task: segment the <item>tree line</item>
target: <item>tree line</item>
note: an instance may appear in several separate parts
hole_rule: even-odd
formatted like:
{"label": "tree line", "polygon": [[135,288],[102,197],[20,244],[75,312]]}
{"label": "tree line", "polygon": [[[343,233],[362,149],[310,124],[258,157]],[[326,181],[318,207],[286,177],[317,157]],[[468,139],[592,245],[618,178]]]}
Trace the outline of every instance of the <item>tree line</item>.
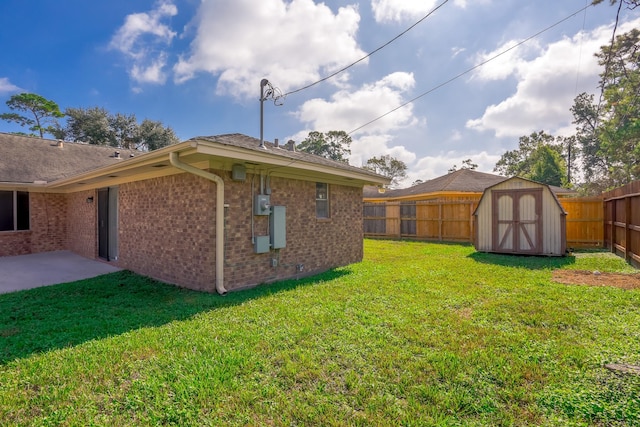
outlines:
{"label": "tree line", "polygon": [[[325,133],[316,131],[309,132],[308,136],[299,144],[296,147],[297,150],[321,156],[336,161],[348,163],[348,157],[351,153],[350,146],[352,142],[352,138],[344,131],[337,131],[333,130]],[[389,155],[382,155],[378,157],[374,156],[366,161],[362,168],[389,177],[391,181],[389,188],[396,188],[407,175],[407,166],[404,162]]]}
{"label": "tree line", "polygon": [[[605,190],[623,185],[640,178],[640,30],[635,29],[615,37],[610,45],[602,46],[596,56],[602,69],[599,82],[600,95],[597,99],[593,94],[581,93],[575,98],[571,111],[576,133],[568,137],[554,136],[542,131],[520,137],[518,148],[504,153],[493,170],[507,176],[516,175],[549,184],[574,188],[584,195],[599,194]],[[637,2],[622,2],[630,7],[637,7]]]}
{"label": "tree line", "polygon": [[[57,139],[99,145],[105,145],[122,148],[149,151],[180,142],[173,130],[159,121],[144,119],[140,124],[134,114],[111,113],[102,107],[84,108],[68,108],[61,112],[58,104],[37,94],[29,93],[20,93],[10,97],[6,104],[12,112],[0,114],[0,119],[9,122],[13,122],[23,127],[27,127],[31,133],[19,132],[20,134],[36,136],[43,138],[46,133]],[[59,120],[66,117],[66,123],[62,126]]]}

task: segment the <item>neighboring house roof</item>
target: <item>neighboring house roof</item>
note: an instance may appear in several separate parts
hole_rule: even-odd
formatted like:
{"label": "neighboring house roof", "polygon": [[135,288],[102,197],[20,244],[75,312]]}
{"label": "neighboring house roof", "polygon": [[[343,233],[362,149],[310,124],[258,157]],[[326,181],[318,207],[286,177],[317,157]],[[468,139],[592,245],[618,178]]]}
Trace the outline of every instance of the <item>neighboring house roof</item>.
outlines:
{"label": "neighboring house roof", "polygon": [[[504,181],[509,178],[501,176],[468,169],[461,169],[405,189],[388,190],[381,194],[376,188],[366,187],[364,191],[364,198],[392,199],[403,198],[412,198],[419,195],[434,193],[483,193],[485,189]],[[553,186],[549,186],[553,193],[568,194],[576,193],[575,191]]]}
{"label": "neighboring house roof", "polygon": [[[387,178],[369,171],[308,153],[292,151],[267,142],[260,149],[258,139],[239,134],[233,134],[192,138],[187,141],[150,152],[142,152],[77,143],[65,142],[60,146],[58,141],[0,133],[0,184],[17,184],[43,186],[47,188],[70,191],[101,186],[116,185],[123,182],[173,174],[183,172],[170,166],[169,153],[177,153],[181,160],[205,169],[211,168],[229,170],[235,164],[244,164],[250,171],[310,180],[316,178],[356,186],[368,184],[383,185],[389,182]],[[117,149],[120,153],[120,159],[114,155]]]}
{"label": "neighboring house roof", "polygon": [[[15,183],[33,183],[37,181],[43,181],[50,182],[102,167],[120,163],[134,155],[140,155],[144,153],[134,150],[128,150],[110,147],[68,142],[59,143],[59,141],[11,134],[0,133],[0,182]],[[121,154],[116,158],[116,151]]]}

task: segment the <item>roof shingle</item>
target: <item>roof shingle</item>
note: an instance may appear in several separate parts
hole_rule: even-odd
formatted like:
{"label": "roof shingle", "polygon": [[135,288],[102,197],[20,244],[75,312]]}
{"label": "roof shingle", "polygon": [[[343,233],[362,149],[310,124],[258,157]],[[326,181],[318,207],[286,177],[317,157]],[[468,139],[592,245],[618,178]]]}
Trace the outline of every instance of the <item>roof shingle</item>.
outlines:
{"label": "roof shingle", "polygon": [[[50,182],[65,178],[102,167],[125,161],[132,155],[142,155],[140,151],[70,142],[63,142],[61,147],[56,140],[38,138],[4,133],[0,133],[0,182],[23,183],[32,183],[36,181],[43,181]],[[115,156],[115,151],[120,151],[120,159]]]}

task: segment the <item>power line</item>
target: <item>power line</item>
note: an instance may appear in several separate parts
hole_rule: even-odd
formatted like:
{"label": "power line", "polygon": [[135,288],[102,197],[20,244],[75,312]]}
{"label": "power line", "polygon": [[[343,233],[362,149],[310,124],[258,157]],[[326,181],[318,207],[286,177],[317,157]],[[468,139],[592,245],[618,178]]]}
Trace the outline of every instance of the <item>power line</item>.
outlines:
{"label": "power line", "polygon": [[[587,13],[585,7],[583,18],[582,29],[580,37],[580,45],[578,63],[576,71],[576,79],[574,92],[574,96],[577,95],[579,80],[583,49],[584,41],[584,33],[586,25],[586,19]],[[589,0],[585,0],[585,4],[588,4]]]}
{"label": "power line", "polygon": [[490,58],[464,71],[428,90],[395,108],[354,129],[348,132],[349,135],[379,120],[413,102],[456,80],[461,77],[479,68],[505,54],[525,43],[537,37],[547,31],[572,18],[593,5],[591,3],[579,10],[549,26],[542,30],[512,46],[504,50]]}
{"label": "power line", "polygon": [[423,17],[401,33],[396,36],[384,44],[361,58],[337,71],[315,82],[295,90],[285,93],[283,97],[305,90],[309,88],[327,80],[343,72],[366,59],[389,45],[396,40],[401,37],[415,27],[434,13],[448,2],[448,0],[445,0],[429,12]]}

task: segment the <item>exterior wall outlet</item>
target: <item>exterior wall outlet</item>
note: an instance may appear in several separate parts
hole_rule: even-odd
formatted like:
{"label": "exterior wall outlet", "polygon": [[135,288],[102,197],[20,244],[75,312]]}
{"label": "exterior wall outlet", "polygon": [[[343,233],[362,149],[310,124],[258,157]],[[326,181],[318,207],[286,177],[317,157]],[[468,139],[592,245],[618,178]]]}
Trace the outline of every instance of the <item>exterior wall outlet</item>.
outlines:
{"label": "exterior wall outlet", "polygon": [[304,264],[297,264],[296,267],[296,271],[299,272],[303,272],[304,270]]}
{"label": "exterior wall outlet", "polygon": [[271,267],[277,267],[278,265],[278,260],[276,258],[272,258],[271,261]]}

